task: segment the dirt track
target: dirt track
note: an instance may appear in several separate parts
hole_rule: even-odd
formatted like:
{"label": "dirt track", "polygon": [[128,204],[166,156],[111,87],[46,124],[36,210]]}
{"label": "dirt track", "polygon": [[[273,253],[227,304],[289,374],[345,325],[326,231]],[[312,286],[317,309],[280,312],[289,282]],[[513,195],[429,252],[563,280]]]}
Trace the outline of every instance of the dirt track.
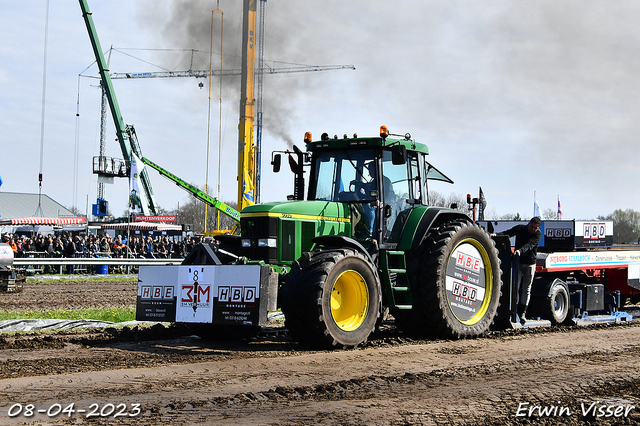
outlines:
{"label": "dirt track", "polygon": [[[247,341],[206,342],[179,328],[158,326],[144,329],[113,329],[0,335],[0,424],[167,424],[294,425],[533,424],[640,424],[640,369],[640,324],[552,330],[517,330],[492,334],[486,338],[464,341],[417,341],[404,338],[389,322],[365,347],[350,351],[308,352],[289,341],[284,330],[276,325],[265,330],[258,339]],[[136,282],[102,284],[51,282],[34,287],[28,283],[23,294],[0,295],[0,310],[41,307],[117,306],[133,305]],[[73,415],[50,415],[73,404]],[[594,406],[596,418],[583,417],[583,412]],[[35,405],[33,417],[24,416],[29,404]],[[10,407],[15,415],[22,406],[21,414],[8,417]],[[109,414],[113,406],[122,416]],[[73,295],[72,306],[64,301]],[[90,418],[92,408],[98,415]]]}

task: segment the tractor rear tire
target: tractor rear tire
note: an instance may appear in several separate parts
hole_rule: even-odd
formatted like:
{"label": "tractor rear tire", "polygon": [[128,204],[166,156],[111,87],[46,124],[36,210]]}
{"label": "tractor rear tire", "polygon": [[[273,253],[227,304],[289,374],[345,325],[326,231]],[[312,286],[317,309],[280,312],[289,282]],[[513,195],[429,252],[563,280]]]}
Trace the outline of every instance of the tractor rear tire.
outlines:
{"label": "tractor rear tire", "polygon": [[353,348],[365,343],[375,327],[379,316],[380,302],[380,289],[377,270],[363,254],[351,249],[328,249],[307,253],[294,263],[282,291],[282,310],[285,316],[285,326],[289,331],[293,339],[306,346],[317,348]]}
{"label": "tractor rear tire", "polygon": [[408,327],[410,332],[437,338],[471,338],[484,335],[492,324],[499,305],[501,292],[501,275],[500,262],[494,242],[484,230],[473,222],[455,221],[446,223],[430,231],[419,248],[412,253],[409,263],[409,279],[413,298],[412,321],[400,321],[401,326]]}

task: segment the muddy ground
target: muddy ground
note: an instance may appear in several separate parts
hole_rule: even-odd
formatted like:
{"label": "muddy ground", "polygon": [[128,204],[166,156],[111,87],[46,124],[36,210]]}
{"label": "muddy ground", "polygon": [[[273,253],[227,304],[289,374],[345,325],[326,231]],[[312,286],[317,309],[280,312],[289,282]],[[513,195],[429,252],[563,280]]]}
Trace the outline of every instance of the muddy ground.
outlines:
{"label": "muddy ground", "polygon": [[[347,351],[307,351],[290,341],[281,323],[265,328],[257,338],[233,341],[203,341],[184,328],[160,325],[37,333],[0,333],[0,425],[23,424],[248,425],[379,425],[640,424],[640,323],[564,328],[525,329],[494,332],[485,338],[462,341],[425,341],[406,338],[388,321],[364,347]],[[73,282],[61,280],[26,284],[23,293],[0,295],[0,310],[134,306],[136,282]]]}

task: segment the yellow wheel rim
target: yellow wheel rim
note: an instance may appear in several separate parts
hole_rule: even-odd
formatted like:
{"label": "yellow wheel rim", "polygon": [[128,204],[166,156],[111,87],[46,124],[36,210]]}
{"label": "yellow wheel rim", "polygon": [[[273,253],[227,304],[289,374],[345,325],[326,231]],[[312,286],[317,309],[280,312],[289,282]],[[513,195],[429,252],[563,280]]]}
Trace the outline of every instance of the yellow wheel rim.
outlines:
{"label": "yellow wheel rim", "polygon": [[348,270],[339,275],[334,284],[331,293],[331,315],[337,326],[344,331],[352,331],[358,329],[364,321],[369,307],[369,295],[368,288],[364,279],[358,272],[352,270]]}

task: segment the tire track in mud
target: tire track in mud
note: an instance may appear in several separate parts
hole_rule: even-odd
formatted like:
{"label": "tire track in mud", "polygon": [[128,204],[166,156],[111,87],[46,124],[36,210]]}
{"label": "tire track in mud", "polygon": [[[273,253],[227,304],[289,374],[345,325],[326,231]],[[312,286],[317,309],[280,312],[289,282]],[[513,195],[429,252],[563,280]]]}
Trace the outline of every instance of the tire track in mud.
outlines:
{"label": "tire track in mud", "polygon": [[[0,395],[3,401],[39,401],[43,404],[75,402],[78,406],[98,401],[114,403],[140,403],[144,410],[142,418],[120,419],[121,424],[207,424],[213,417],[218,424],[467,424],[513,424],[519,403],[525,402],[530,405],[565,405],[573,407],[572,416],[562,420],[566,424],[580,424],[579,407],[581,399],[591,403],[599,399],[615,397],[620,401],[638,405],[638,385],[640,374],[635,367],[639,358],[640,327],[632,326],[519,335],[463,341],[442,341],[386,347],[370,347],[357,350],[313,353],[295,352],[274,357],[234,359],[164,366],[0,380]],[[640,420],[635,409],[627,420]],[[535,419],[536,423],[555,420],[549,417]],[[602,392],[608,385],[610,394]]]}
{"label": "tire track in mud", "polygon": [[[402,425],[425,424],[441,425],[582,424],[640,424],[639,409],[634,409],[624,418],[582,418],[579,404],[629,404],[640,406],[640,377],[636,371],[640,325],[635,324],[581,328],[524,329],[490,333],[485,339],[455,341],[421,341],[408,338],[391,327],[375,334],[369,344],[355,350],[327,352],[306,351],[291,341],[276,327],[255,340],[231,342],[204,342],[175,327],[130,328],[0,335],[0,424],[159,424],[298,425]],[[136,282],[112,283],[77,283],[55,282],[28,285],[22,293],[0,296],[0,310],[49,309],[92,306],[97,307],[133,306],[135,299]],[[15,402],[36,404],[46,409],[56,403],[86,408],[90,404],[140,403],[143,411],[137,418],[89,419],[82,416],[48,418],[44,416],[7,418],[7,407]],[[515,417],[520,403],[533,407],[570,407],[570,416]]]}
{"label": "tire track in mud", "polygon": [[[576,380],[584,369],[584,365],[565,370],[561,374],[557,372],[558,357],[541,360],[526,360],[517,365],[495,365],[437,370],[422,373],[385,376],[375,375],[308,386],[280,386],[258,393],[251,392],[216,398],[208,401],[194,400],[164,406],[154,411],[163,418],[178,418],[198,407],[214,416],[223,413],[225,417],[236,418],[239,422],[259,406],[270,406],[268,417],[276,424],[303,424],[311,419],[301,414],[280,414],[296,407],[292,411],[299,412],[302,407],[309,411],[314,407],[339,404],[371,405],[370,409],[381,400],[386,400],[383,411],[391,412],[394,405],[405,406],[397,412],[398,418],[371,422],[371,412],[364,418],[334,418],[335,424],[423,424],[445,419],[447,424],[511,424],[521,419],[514,417],[522,401],[526,401],[523,413],[530,407],[568,407],[574,417],[564,416],[564,424],[579,424],[593,420],[609,421],[618,419],[589,419],[582,416],[581,404],[588,408],[593,402],[604,403],[609,399],[612,403],[640,406],[640,397],[637,393],[640,377],[632,366],[638,355],[638,348],[611,354],[619,359],[603,367],[601,352],[580,354],[590,366],[591,374],[587,379]],[[420,394],[429,404],[406,404],[404,395]],[[619,369],[626,377],[610,378],[609,368]],[[557,425],[556,418],[542,418],[533,416],[535,420]],[[627,396],[611,400],[610,396],[621,391]],[[634,412],[628,419],[640,422],[640,414]],[[456,400],[474,401],[466,404],[454,404]],[[567,382],[561,386],[558,381]],[[514,378],[519,378],[515,385]]]}

